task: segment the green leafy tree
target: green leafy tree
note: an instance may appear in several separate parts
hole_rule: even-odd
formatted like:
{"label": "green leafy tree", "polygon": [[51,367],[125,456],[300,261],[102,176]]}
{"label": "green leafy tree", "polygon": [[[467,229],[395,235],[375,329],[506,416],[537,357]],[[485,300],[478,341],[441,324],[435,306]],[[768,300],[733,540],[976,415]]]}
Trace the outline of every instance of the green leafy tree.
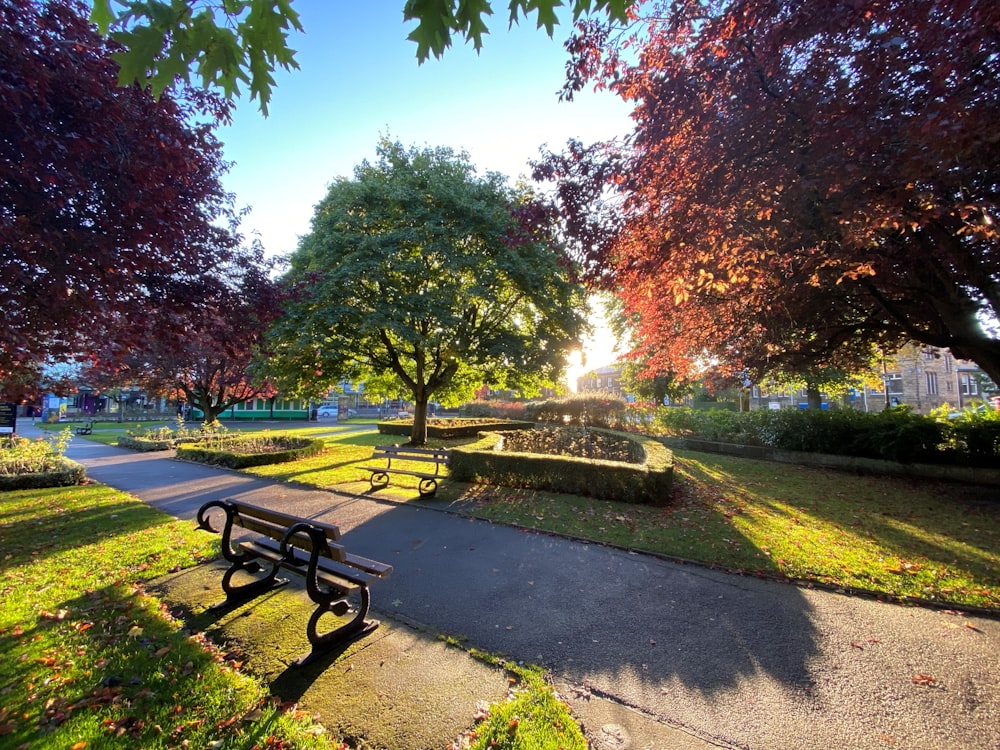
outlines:
{"label": "green leafy tree", "polygon": [[[259,98],[261,110],[266,115],[276,69],[298,69],[294,51],[288,44],[289,33],[304,31],[291,0],[94,0],[90,19],[124,48],[118,56],[123,84],[139,83],[150,86],[157,95],[179,80],[190,83],[193,72],[207,86],[220,87],[229,100],[240,93],[240,87],[249,87],[251,98]],[[479,50],[489,29],[484,18],[493,14],[489,0],[406,0],[403,10],[403,22],[417,22],[408,38],[416,44],[418,61],[441,56],[457,34]],[[509,24],[534,14],[540,27],[551,37],[558,22],[556,9],[563,4],[561,0],[509,0]],[[572,16],[574,22],[590,11],[606,13],[610,20],[624,21],[634,0],[574,0]]]}
{"label": "green leafy tree", "polygon": [[444,148],[416,150],[383,140],[378,147],[378,162],[358,165],[353,179],[337,179],[315,211],[310,231],[291,258],[291,268],[284,280],[291,301],[273,331],[275,357],[270,364],[281,388],[312,396],[346,378],[359,382],[389,372],[402,384],[415,405],[413,444],[426,441],[426,408],[433,394],[441,401],[458,392],[466,393],[472,381],[530,392],[555,381],[566,367],[566,354],[586,332],[585,299],[572,267],[553,235],[553,212],[523,190],[509,188],[502,176],[494,173],[479,178],[465,156]]}

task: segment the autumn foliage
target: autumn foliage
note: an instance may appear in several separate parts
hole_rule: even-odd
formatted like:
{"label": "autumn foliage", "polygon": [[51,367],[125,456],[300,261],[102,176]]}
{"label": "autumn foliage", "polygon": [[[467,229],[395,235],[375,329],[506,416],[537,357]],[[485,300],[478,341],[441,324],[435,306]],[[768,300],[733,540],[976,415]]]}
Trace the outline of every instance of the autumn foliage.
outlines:
{"label": "autumn foliage", "polygon": [[[868,358],[874,347],[893,347],[911,339],[977,362],[995,380],[1000,380],[1000,256],[996,226],[1000,177],[1000,5],[983,0],[804,0],[740,0],[735,2],[681,1],[642,4],[631,27],[617,28],[598,22],[583,24],[572,42],[567,94],[593,82],[634,103],[635,130],[625,142],[550,156],[538,174],[556,180],[565,215],[581,252],[623,299],[626,314],[636,321],[640,352],[656,371],[690,374],[709,358],[754,374],[827,365],[849,367]],[[594,211],[594,198],[603,198],[605,211]]]}
{"label": "autumn foliage", "polygon": [[125,349],[141,334],[148,316],[185,308],[197,280],[210,273],[236,242],[225,222],[231,204],[219,181],[223,168],[221,145],[211,133],[216,118],[225,116],[225,108],[204,94],[194,93],[184,100],[168,95],[156,100],[138,87],[119,88],[112,46],[88,25],[85,5],[68,0],[40,3],[27,0],[0,0],[0,293],[0,382],[7,383],[48,359],[88,353],[114,329]]}

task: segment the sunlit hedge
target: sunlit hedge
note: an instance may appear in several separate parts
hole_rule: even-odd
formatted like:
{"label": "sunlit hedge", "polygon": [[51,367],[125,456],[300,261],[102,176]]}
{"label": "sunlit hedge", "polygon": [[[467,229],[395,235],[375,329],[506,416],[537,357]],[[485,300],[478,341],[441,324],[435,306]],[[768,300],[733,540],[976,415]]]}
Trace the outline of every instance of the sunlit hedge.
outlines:
{"label": "sunlit hedge", "polygon": [[661,505],[669,503],[672,497],[673,456],[670,450],[655,440],[641,435],[601,430],[595,431],[634,443],[638,463],[629,463],[592,458],[505,451],[500,450],[504,437],[502,432],[483,433],[477,443],[452,449],[449,464],[450,478],[461,481],[562,492],[624,502]]}

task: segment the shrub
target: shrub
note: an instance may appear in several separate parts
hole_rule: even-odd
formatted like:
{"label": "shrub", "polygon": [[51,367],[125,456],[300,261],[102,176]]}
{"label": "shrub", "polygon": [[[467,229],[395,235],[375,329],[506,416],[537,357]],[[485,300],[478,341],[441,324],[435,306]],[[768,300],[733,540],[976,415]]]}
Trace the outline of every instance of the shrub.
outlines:
{"label": "shrub", "polygon": [[483,433],[479,441],[471,445],[452,449],[449,465],[449,476],[454,480],[570,493],[616,501],[666,505],[672,497],[673,456],[667,448],[652,438],[633,434],[600,430],[610,436],[635,443],[635,456],[641,456],[639,464],[588,458],[499,450],[500,444],[512,436],[507,432]]}
{"label": "shrub", "polygon": [[65,448],[71,437],[69,428],[57,434],[33,440],[16,436],[0,439],[0,491],[76,485],[85,481],[86,471],[82,465],[64,457]]}
{"label": "shrub", "polygon": [[527,405],[528,417],[537,422],[564,425],[583,425],[613,429],[618,429],[626,424],[625,415],[627,406],[625,401],[618,397],[603,395],[580,394],[571,397],[531,403]]}
{"label": "shrub", "polygon": [[[533,429],[533,422],[522,422],[511,420],[484,418],[477,419],[427,419],[427,437],[437,439],[452,439],[476,436],[480,432],[494,431],[498,430]],[[387,422],[382,422],[377,425],[380,434],[406,436],[410,436],[412,432],[412,420],[395,420]]]}
{"label": "shrub", "polygon": [[292,461],[321,453],[325,446],[323,440],[280,436],[214,436],[195,443],[179,445],[177,449],[177,457],[198,462],[237,469]]}
{"label": "shrub", "polygon": [[491,418],[521,421],[529,419],[525,402],[491,401],[477,400],[462,405],[459,410],[459,416],[463,418]]}
{"label": "shrub", "polygon": [[874,413],[867,413],[851,410],[762,410],[738,413],[721,410],[703,411],[672,407],[659,408],[651,424],[661,434],[672,436],[695,436],[714,441],[763,446],[786,450],[825,453],[886,460],[905,463],[921,461],[945,461],[949,459],[945,430],[939,422],[927,416],[913,414],[908,408],[901,407]]}

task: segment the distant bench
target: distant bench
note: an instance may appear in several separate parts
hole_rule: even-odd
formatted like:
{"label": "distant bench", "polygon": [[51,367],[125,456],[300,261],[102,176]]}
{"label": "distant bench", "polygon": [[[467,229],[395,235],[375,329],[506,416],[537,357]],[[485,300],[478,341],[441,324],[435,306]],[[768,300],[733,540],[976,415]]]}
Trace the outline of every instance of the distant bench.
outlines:
{"label": "distant bench", "polygon": [[94,420],[88,420],[74,430],[77,435],[88,435],[92,433],[94,425]]}
{"label": "distant bench", "polygon": [[[307,635],[313,650],[292,663],[300,667],[334,647],[363,636],[378,627],[378,620],[366,620],[370,607],[369,584],[392,573],[392,566],[347,552],[339,542],[341,535],[337,526],[295,516],[232,500],[214,500],[203,505],[198,511],[197,520],[200,529],[222,534],[222,554],[231,565],[222,578],[222,587],[227,599],[213,607],[220,608],[244,602],[289,582],[276,576],[283,569],[303,575],[310,599],[318,606],[307,623]],[[318,633],[318,622],[326,612],[342,618],[353,608],[356,614],[349,621],[326,633]],[[233,530],[236,525],[256,535],[253,539],[242,540],[233,545]],[[212,526],[211,517],[215,508],[226,516],[222,531]],[[271,567],[262,577],[256,575],[264,570],[261,560]]]}
{"label": "distant bench", "polygon": [[[422,497],[433,496],[436,492],[439,479],[443,478],[439,468],[448,461],[449,453],[448,449],[421,448],[392,445],[375,447],[371,457],[373,460],[386,459],[386,466],[362,466],[361,469],[372,472],[369,479],[372,490],[379,490],[389,485],[389,474],[397,474],[413,476],[420,479],[418,490]],[[434,463],[434,473],[397,468],[392,465],[393,460]]]}

